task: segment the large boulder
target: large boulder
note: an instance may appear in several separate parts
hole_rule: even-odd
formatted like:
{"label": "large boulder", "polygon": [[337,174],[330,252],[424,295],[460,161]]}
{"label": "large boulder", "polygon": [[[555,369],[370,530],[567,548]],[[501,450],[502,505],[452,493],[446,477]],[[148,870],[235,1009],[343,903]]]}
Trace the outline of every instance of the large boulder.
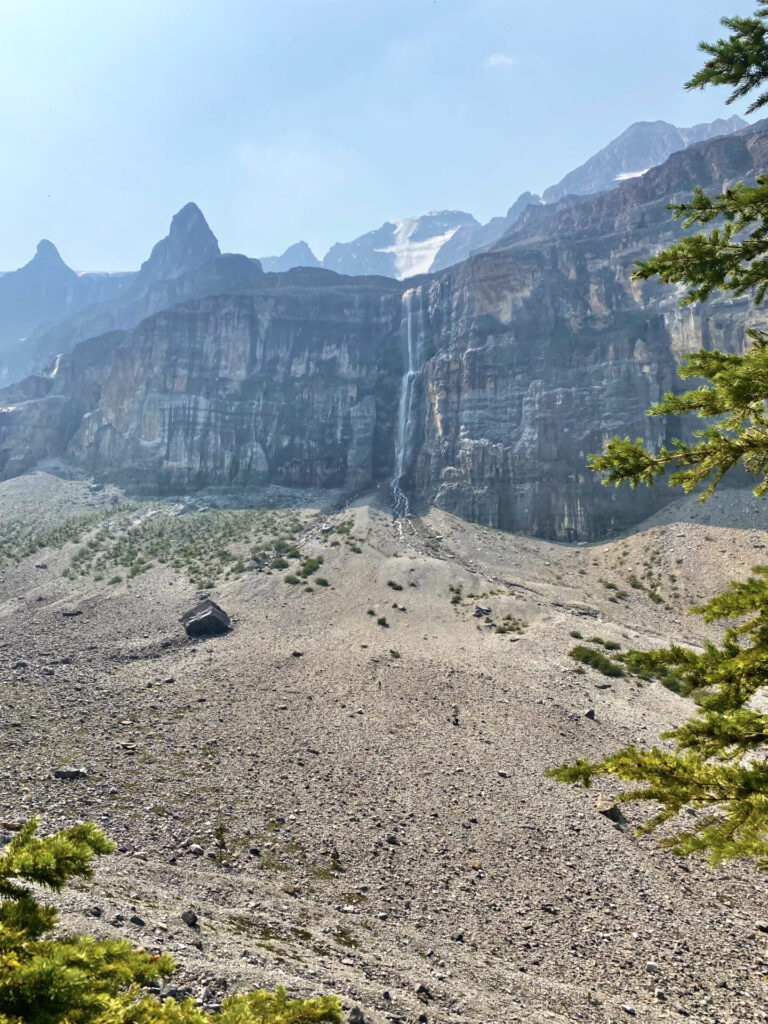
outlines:
{"label": "large boulder", "polygon": [[206,598],[181,616],[181,621],[188,636],[193,637],[218,635],[228,632],[231,627],[231,620],[225,611],[213,601]]}

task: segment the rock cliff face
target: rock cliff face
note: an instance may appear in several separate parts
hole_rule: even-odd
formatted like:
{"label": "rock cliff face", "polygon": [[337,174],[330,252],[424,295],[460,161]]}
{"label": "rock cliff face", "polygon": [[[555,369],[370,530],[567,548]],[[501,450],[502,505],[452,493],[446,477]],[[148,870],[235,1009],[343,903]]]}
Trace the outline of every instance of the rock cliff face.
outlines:
{"label": "rock cliff face", "polygon": [[[0,476],[15,475],[50,454],[70,458],[99,476],[158,491],[265,482],[358,489],[392,478],[396,442],[403,452],[401,485],[415,508],[431,502],[467,518],[498,527],[564,540],[599,538],[638,521],[673,496],[673,492],[603,488],[585,462],[614,432],[658,443],[687,429],[683,425],[645,417],[646,408],[679,382],[675,373],[681,354],[701,346],[738,352],[748,323],[768,328],[768,316],[740,301],[715,301],[693,309],[679,310],[673,290],[631,281],[633,264],[680,234],[665,205],[690,195],[695,183],[716,190],[768,170],[768,123],[750,131],[709,141],[674,154],[664,165],[599,196],[544,206],[528,205],[513,228],[490,249],[438,274],[398,281],[384,278],[343,277],[320,268],[265,275],[257,261],[221,255],[195,270],[154,283],[141,302],[167,304],[129,330],[114,330],[82,342],[60,359],[50,377],[32,377],[0,393]],[[408,403],[400,403],[402,379],[408,383]]]}
{"label": "rock cliff face", "polygon": [[83,343],[61,358],[54,377],[34,377],[2,393],[0,417],[0,473],[15,476],[51,454],[72,459],[97,474],[148,490],[186,489],[204,485],[246,485],[270,480],[292,485],[365,487],[385,475],[392,456],[389,447],[400,372],[400,288],[394,281],[357,279],[353,283],[324,271],[301,271],[237,281],[236,293],[183,303],[149,318],[132,331],[116,331]]}
{"label": "rock cliff face", "polygon": [[762,325],[768,320],[764,311],[749,311],[747,302],[715,301],[696,308],[679,309],[672,289],[631,281],[632,265],[680,234],[665,204],[689,196],[696,182],[716,190],[768,168],[768,134],[765,125],[754,132],[717,139],[674,155],[666,164],[599,197],[555,207],[528,207],[517,227],[489,251],[419,285],[419,307],[424,309],[427,356],[422,377],[423,397],[405,484],[415,495],[469,519],[558,539],[596,538],[636,522],[670,497],[663,486],[650,491],[606,488],[585,467],[587,457],[615,433],[645,438],[654,445],[686,429],[680,424],[645,417],[645,410],[668,390],[681,386],[675,373],[681,353],[703,346],[738,352],[743,345],[745,322]]}

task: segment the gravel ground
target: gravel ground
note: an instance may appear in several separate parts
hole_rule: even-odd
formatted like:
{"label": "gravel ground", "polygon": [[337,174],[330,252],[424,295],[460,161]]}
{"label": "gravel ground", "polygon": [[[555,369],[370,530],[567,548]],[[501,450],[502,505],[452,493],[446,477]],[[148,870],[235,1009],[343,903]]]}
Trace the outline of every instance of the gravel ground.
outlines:
{"label": "gravel ground", "polygon": [[[299,542],[302,556],[322,556],[327,586],[286,584],[283,572],[250,571],[210,592],[234,619],[229,635],[189,642],[178,621],[196,597],[187,577],[165,565],[113,586],[89,577],[63,578],[76,545],[40,551],[4,571],[0,599],[0,822],[16,823],[38,813],[46,830],[92,818],[116,841],[119,851],[99,864],[95,880],[64,893],[62,928],[114,935],[173,953],[180,969],[164,990],[192,995],[210,1008],[237,989],[283,983],[294,995],[333,991],[368,1021],[482,1024],[628,1020],[718,1022],[768,1021],[768,944],[764,878],[746,864],[711,872],[698,862],[679,860],[633,832],[641,812],[629,807],[622,827],[596,811],[598,795],[613,796],[609,781],[588,793],[543,779],[544,770],[579,755],[599,756],[627,743],[650,744],[692,706],[659,685],[574,671],[572,631],[643,649],[677,638],[696,644],[715,633],[684,609],[764,559],[768,509],[743,492],[724,492],[703,508],[687,498],[670,506],[632,535],[590,547],[555,545],[470,525],[438,511],[408,523],[395,523],[379,500],[363,500],[334,516],[301,501],[307,527]],[[0,484],[0,520],[39,516],[61,523],[121,500],[119,492],[39,473]],[[88,776],[70,781],[51,777],[63,764],[83,768]]]}

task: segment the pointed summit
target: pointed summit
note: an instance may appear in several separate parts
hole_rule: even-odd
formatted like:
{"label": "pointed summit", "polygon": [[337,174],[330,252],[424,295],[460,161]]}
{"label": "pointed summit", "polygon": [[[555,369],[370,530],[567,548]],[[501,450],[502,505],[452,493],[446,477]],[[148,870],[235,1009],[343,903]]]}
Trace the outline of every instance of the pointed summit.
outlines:
{"label": "pointed summit", "polygon": [[282,272],[299,267],[320,267],[321,263],[314,254],[308,244],[302,240],[288,247],[281,256],[276,256],[260,258],[261,265],[265,271]]}
{"label": "pointed summit", "polygon": [[37,245],[35,255],[30,263],[36,266],[43,266],[48,268],[61,267],[67,267],[62,259],[58,250],[54,244],[47,239],[42,239]]}
{"label": "pointed summit", "polygon": [[172,219],[168,235],[154,246],[148,260],[143,263],[140,272],[140,278],[144,281],[176,278],[209,262],[220,255],[218,243],[198,206],[190,201]]}

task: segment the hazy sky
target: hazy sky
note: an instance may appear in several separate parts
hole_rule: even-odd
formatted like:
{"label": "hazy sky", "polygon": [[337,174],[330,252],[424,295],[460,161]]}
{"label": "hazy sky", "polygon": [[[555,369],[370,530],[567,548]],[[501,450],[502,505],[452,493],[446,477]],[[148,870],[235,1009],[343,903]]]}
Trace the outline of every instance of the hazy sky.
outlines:
{"label": "hazy sky", "polygon": [[701,63],[696,42],[720,37],[719,16],[753,11],[756,3],[735,0],[307,0],[4,0],[0,52],[0,269],[11,269],[29,260],[40,237],[49,237],[74,269],[132,269],[167,230],[171,215],[190,199],[199,204],[224,250],[266,256],[303,237],[321,257],[332,242],[350,239],[386,221],[437,209],[466,209],[482,220],[504,212],[522,190],[542,191],[638,119],[663,119],[685,125],[743,112],[746,104],[725,108],[725,91],[685,94],[681,84]]}

